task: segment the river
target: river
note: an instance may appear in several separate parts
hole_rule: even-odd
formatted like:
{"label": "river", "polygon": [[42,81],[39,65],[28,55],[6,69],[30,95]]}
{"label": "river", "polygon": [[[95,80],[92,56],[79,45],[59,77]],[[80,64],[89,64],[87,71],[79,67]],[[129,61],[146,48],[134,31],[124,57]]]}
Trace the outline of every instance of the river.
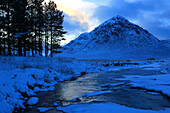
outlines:
{"label": "river", "polygon": [[[123,75],[128,75],[130,76],[135,75],[139,75],[146,76],[164,74],[160,72],[153,70],[145,70],[142,68],[130,68],[132,69],[117,70],[119,71],[109,72],[93,73],[82,76],[73,81],[67,81],[63,82],[58,85],[55,86],[55,90],[54,91],[46,92],[38,92],[37,95],[39,99],[39,103],[37,105],[33,106],[27,106],[27,107],[23,113],[39,113],[38,109],[36,108],[43,107],[52,107],[53,109],[46,112],[47,113],[62,113],[62,111],[57,111],[56,108],[57,106],[53,106],[55,102],[58,102],[58,106],[82,103],[88,103],[92,102],[94,103],[107,102],[111,102],[130,107],[138,109],[153,110],[162,110],[165,108],[170,108],[170,99],[166,96],[158,92],[151,92],[145,89],[137,88],[132,87],[129,83],[131,82],[127,80],[116,80],[116,78],[123,78]],[[101,91],[108,91],[107,90],[112,91],[112,93],[89,97],[83,97],[84,94],[88,92]],[[111,87],[106,85],[105,87],[101,87],[101,85],[105,84],[109,84],[118,84],[116,85]],[[74,102],[66,101],[69,100],[74,99],[78,97],[78,101]],[[158,94],[153,94],[156,93]]]}

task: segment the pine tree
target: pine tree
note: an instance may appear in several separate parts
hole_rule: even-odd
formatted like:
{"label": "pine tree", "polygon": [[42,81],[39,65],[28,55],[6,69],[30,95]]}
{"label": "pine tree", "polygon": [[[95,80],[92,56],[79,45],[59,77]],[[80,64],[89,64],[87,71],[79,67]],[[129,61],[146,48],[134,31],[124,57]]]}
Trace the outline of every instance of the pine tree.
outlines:
{"label": "pine tree", "polygon": [[[34,47],[32,44],[32,48],[33,46],[35,50],[35,54],[37,54],[37,50],[39,51],[39,55],[42,55],[42,41],[43,41],[42,37],[43,33],[44,21],[43,4],[44,0],[29,0],[29,3],[31,7],[31,14],[33,18],[33,23],[34,27],[33,25],[34,33]],[[37,41],[38,39],[38,43]]]}
{"label": "pine tree", "polygon": [[62,26],[64,17],[63,12],[62,12],[58,10],[56,10],[54,17],[54,24],[53,37],[54,35],[53,44],[53,51],[56,52],[57,52],[57,49],[62,47],[60,47],[60,43],[62,40],[66,40],[62,37],[64,37],[64,34],[68,33],[65,31],[64,32],[63,25]]}
{"label": "pine tree", "polygon": [[39,55],[42,56],[42,48],[43,50],[42,46],[43,38],[42,39],[43,35],[44,28],[45,16],[43,10],[43,4],[41,3],[45,0],[39,0],[38,3],[37,12],[38,16],[37,14],[38,22],[38,36],[39,42],[38,43],[39,51]]}
{"label": "pine tree", "polygon": [[49,32],[48,34],[49,30],[49,18],[48,11],[48,7],[47,3],[44,3],[44,7],[45,19],[45,24],[44,22],[45,30],[45,56],[47,57],[48,56],[49,46]]}
{"label": "pine tree", "polygon": [[4,54],[6,55],[6,42],[7,40],[8,49],[8,53],[7,54],[10,55],[11,55],[11,41],[10,32],[11,28],[10,30],[11,15],[11,11],[13,11],[11,9],[12,1],[8,0],[2,0],[1,3],[1,7],[2,21],[1,19],[2,24],[1,25],[3,26],[1,26],[3,30],[3,33],[4,31],[6,35],[5,36],[4,38],[3,36],[4,40]]}
{"label": "pine tree", "polygon": [[[12,55],[11,50],[11,28],[10,24],[11,26],[11,22],[12,12],[13,14],[12,6],[14,2],[15,1],[7,0],[1,0],[0,2],[0,6],[1,10],[0,8],[1,12],[0,10],[1,14],[1,19],[0,21],[2,22],[0,22],[2,26],[1,25],[1,29],[3,33],[3,37],[4,51],[4,55],[6,55],[6,45],[8,49],[8,50],[7,54],[10,55]],[[7,45],[6,43],[7,41]]]}
{"label": "pine tree", "polygon": [[7,0],[7,17],[6,15],[7,19],[7,33],[8,37],[7,35],[8,48],[8,55],[11,55],[11,45],[10,32],[10,7],[11,5],[9,0]]}
{"label": "pine tree", "polygon": [[61,40],[66,40],[63,38],[59,38],[64,36],[63,35],[67,32],[63,30],[63,25],[62,27],[64,17],[63,14],[63,12],[62,12],[58,10],[57,11],[57,6],[54,2],[54,1],[49,0],[51,1],[48,3],[48,9],[50,21],[50,25],[51,39],[51,57],[53,56],[54,48],[55,46],[55,50],[56,49],[60,47],[60,44]]}
{"label": "pine tree", "polygon": [[13,29],[13,36],[15,39],[16,37],[18,41],[17,46],[18,44],[18,55],[21,56],[22,56],[23,46],[24,48],[24,56],[26,56],[26,35],[28,31],[26,24],[27,21],[26,14],[27,0],[16,0],[14,3],[13,7],[14,11],[14,13],[12,17],[12,25],[11,25]]}
{"label": "pine tree", "polygon": [[30,41],[31,45],[31,47],[30,47],[32,51],[32,56],[36,55],[35,54],[35,44],[36,46],[35,42],[36,44],[35,37],[35,23],[34,25],[35,21],[36,9],[34,3],[34,1],[32,0],[28,0],[28,5],[27,10],[29,14],[28,20],[29,19],[28,23],[30,31],[32,36]]}

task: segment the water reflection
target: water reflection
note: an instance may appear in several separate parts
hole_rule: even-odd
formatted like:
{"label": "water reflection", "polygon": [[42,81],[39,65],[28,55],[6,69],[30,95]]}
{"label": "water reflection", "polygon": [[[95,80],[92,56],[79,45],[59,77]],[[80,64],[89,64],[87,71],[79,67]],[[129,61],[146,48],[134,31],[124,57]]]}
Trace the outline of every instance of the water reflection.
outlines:
{"label": "water reflection", "polygon": [[68,81],[66,82],[56,86],[56,93],[60,92],[62,97],[60,98],[63,100],[70,100],[75,98],[82,97],[85,93],[90,92],[101,90],[100,83],[99,85],[99,80],[94,77],[97,77],[98,74],[97,73],[95,74],[89,74],[88,76],[79,78],[79,79],[75,81],[70,81],[72,82]]}

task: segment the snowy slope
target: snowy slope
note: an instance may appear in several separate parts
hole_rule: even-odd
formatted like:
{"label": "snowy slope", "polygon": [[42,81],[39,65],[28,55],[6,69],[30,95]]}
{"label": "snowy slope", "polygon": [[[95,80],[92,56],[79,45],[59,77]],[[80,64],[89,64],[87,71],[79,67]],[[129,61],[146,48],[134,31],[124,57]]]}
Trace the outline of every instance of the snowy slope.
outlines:
{"label": "snowy slope", "polygon": [[170,55],[170,50],[155,37],[146,30],[130,22],[126,19],[120,16],[116,16],[107,21],[103,23],[99,26],[89,33],[85,33],[81,34],[78,38],[72,41],[63,48],[63,53],[60,55],[66,55],[71,57],[86,58],[93,58],[114,59],[145,59],[151,57],[160,58],[165,57],[169,57]]}
{"label": "snowy slope", "polygon": [[170,40],[161,40],[161,43],[169,48],[170,48]]}

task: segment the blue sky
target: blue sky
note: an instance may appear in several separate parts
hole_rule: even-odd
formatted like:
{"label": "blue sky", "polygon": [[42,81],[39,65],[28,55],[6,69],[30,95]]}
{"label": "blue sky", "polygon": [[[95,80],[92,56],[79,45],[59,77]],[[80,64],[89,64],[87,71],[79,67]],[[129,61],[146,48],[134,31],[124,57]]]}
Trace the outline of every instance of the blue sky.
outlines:
{"label": "blue sky", "polygon": [[108,19],[114,17],[112,16],[120,15],[126,18],[130,21],[134,23],[139,25],[150,32],[155,36],[160,39],[170,39],[170,0],[53,0],[58,4],[58,8],[63,11],[64,11],[65,15],[65,19],[64,26],[68,33],[65,37],[67,41],[62,43],[67,43],[71,40],[77,38],[80,34],[84,32],[88,32],[92,30],[100,24]]}

